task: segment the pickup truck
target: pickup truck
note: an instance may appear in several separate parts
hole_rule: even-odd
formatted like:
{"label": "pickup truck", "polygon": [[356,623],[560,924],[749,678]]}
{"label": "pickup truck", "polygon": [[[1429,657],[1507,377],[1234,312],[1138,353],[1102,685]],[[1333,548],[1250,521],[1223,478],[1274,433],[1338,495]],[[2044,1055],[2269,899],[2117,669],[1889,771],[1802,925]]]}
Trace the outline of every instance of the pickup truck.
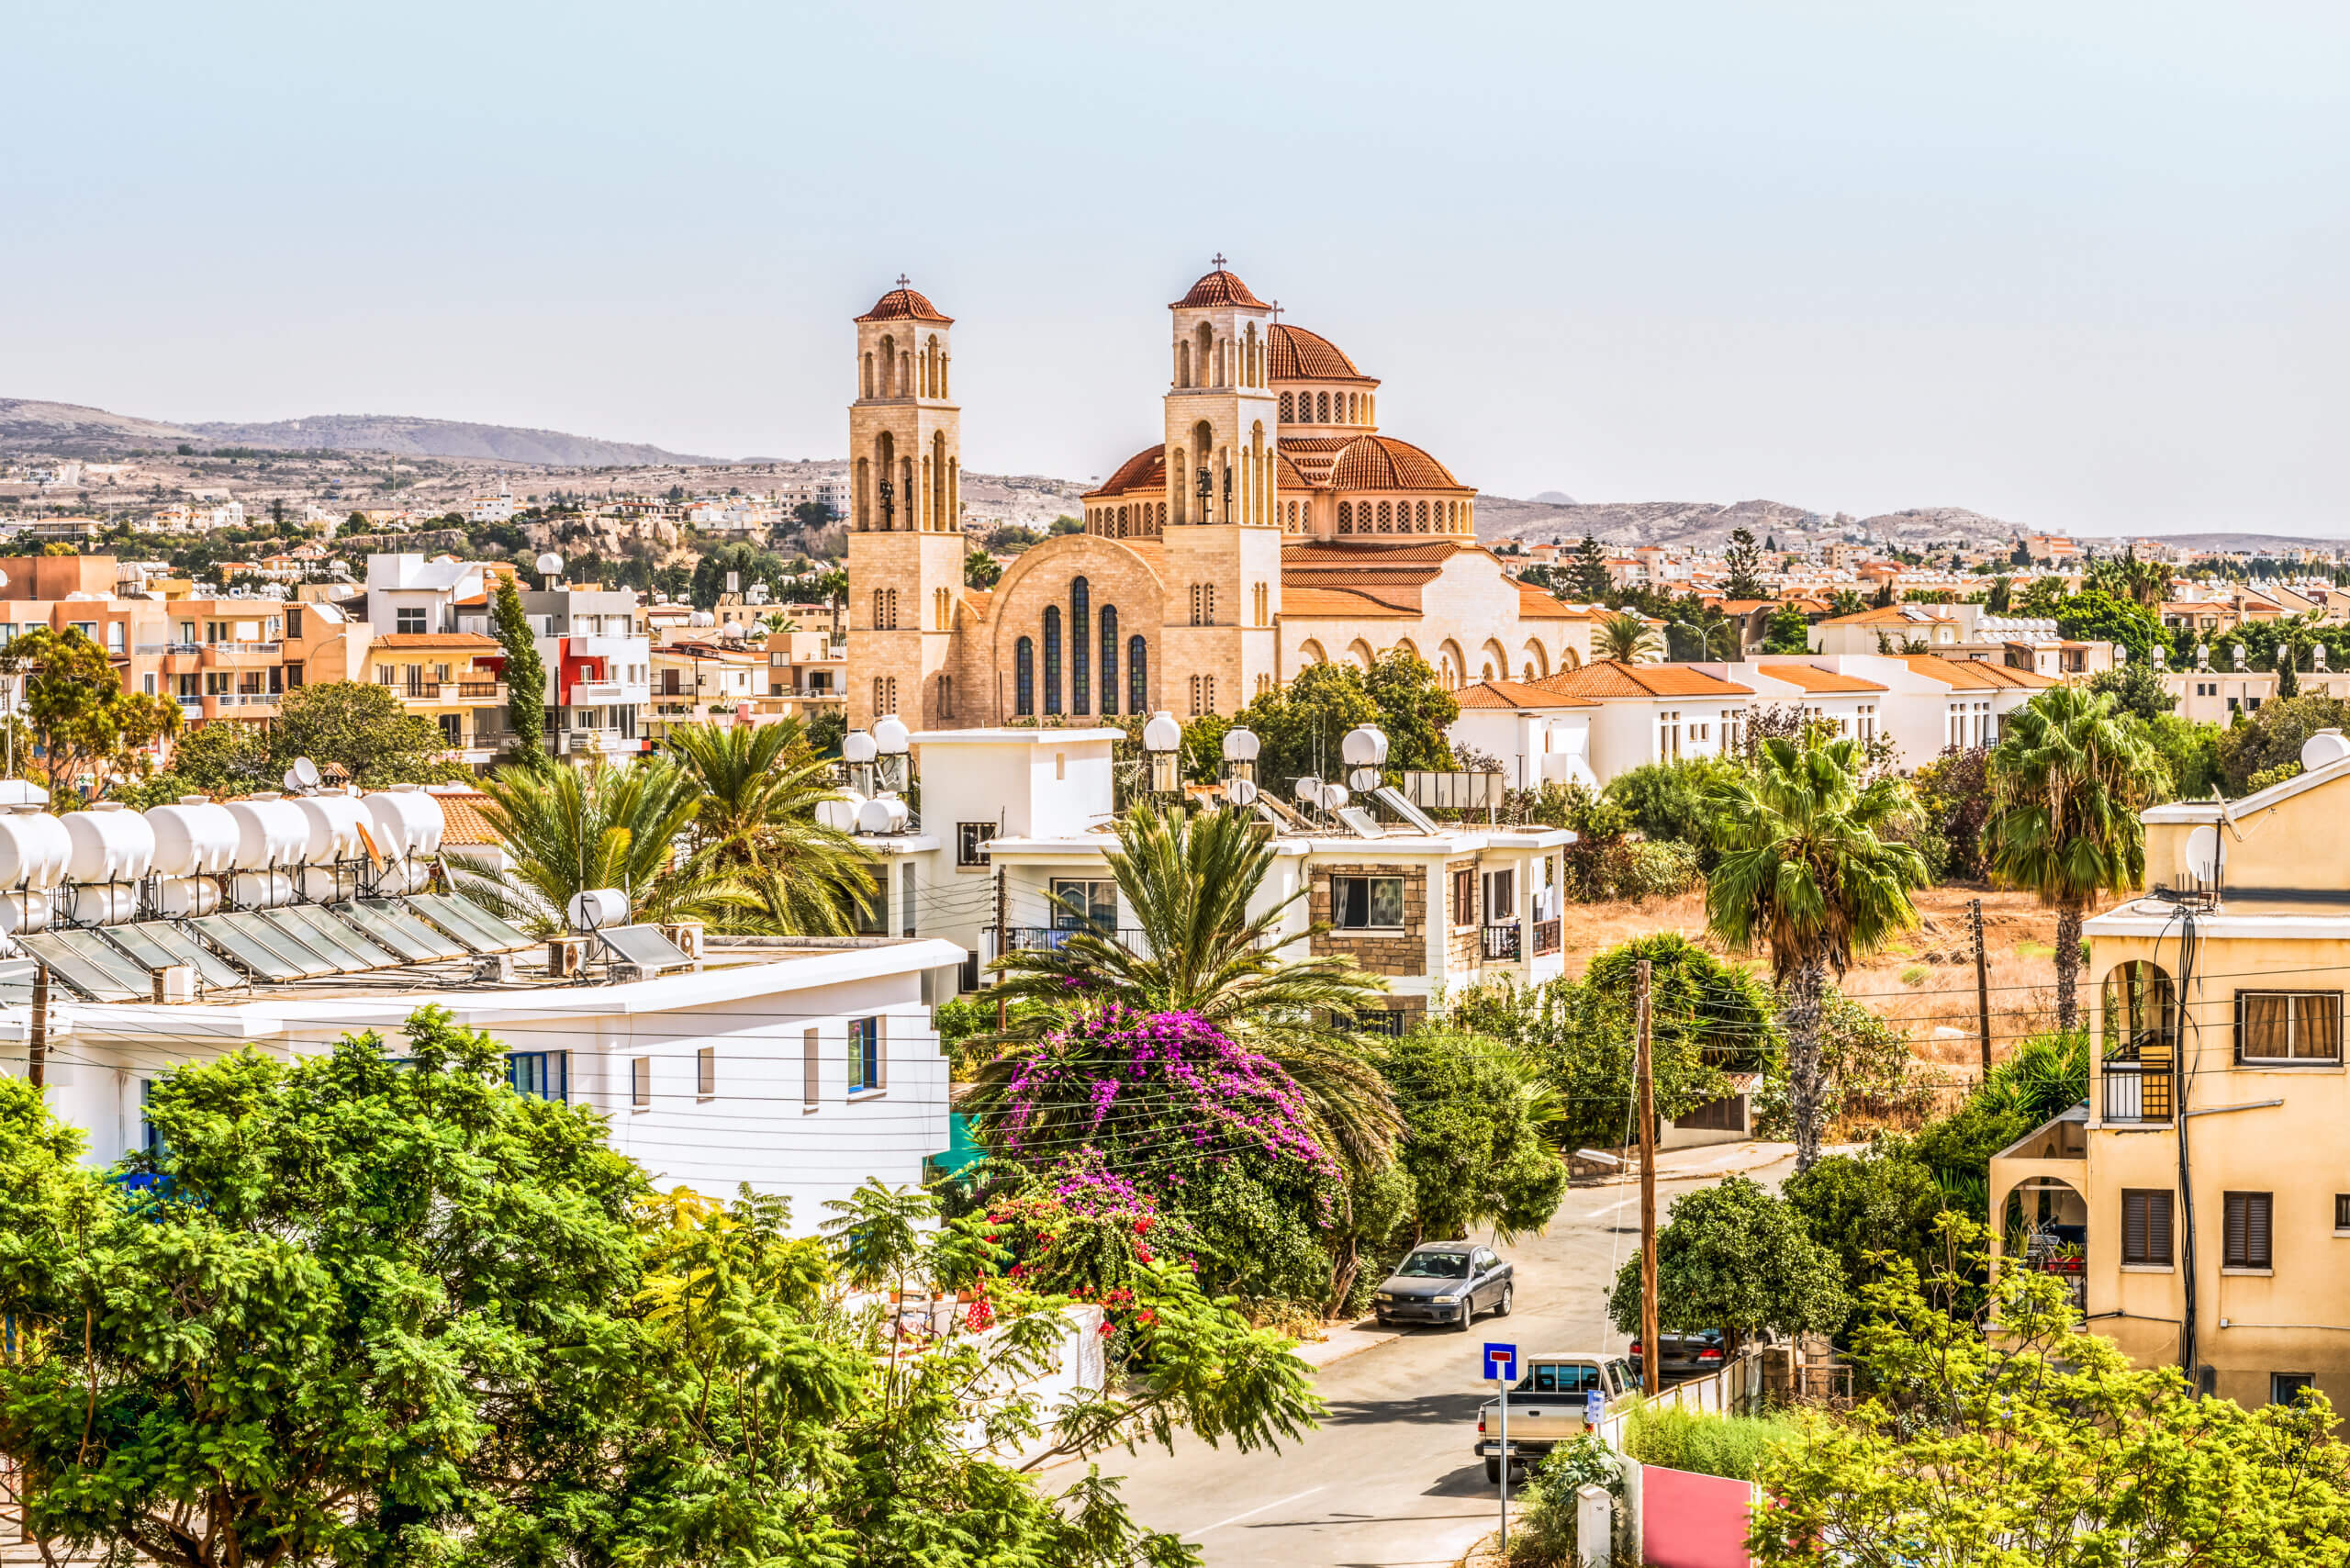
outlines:
{"label": "pickup truck", "polygon": [[1627,1407],[1638,1397],[1638,1383],[1624,1357],[1605,1352],[1541,1353],[1528,1357],[1524,1372],[1509,1394],[1509,1439],[1506,1456],[1501,1445],[1500,1400],[1488,1401],[1480,1411],[1474,1452],[1484,1460],[1487,1480],[1499,1483],[1505,1461],[1522,1469],[1547,1454],[1554,1445],[1572,1440],[1586,1430],[1585,1414],[1589,1391],[1599,1390],[1610,1415]]}

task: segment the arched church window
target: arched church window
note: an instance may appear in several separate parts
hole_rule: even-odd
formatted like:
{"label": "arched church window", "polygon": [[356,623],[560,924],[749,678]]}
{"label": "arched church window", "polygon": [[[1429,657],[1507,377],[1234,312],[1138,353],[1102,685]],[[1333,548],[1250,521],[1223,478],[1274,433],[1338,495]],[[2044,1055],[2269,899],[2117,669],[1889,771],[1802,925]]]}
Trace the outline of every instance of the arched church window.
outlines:
{"label": "arched church window", "polygon": [[1091,662],[1087,656],[1090,644],[1090,582],[1085,577],[1072,578],[1070,588],[1070,680],[1071,711],[1078,716],[1091,713]]}
{"label": "arched church window", "polygon": [[1146,638],[1138,633],[1129,637],[1127,644],[1127,684],[1129,713],[1139,715],[1148,711],[1147,657]]}
{"label": "arched church window", "polygon": [[1378,503],[1378,531],[1382,533],[1393,532],[1393,522],[1391,503],[1383,500]]}
{"label": "arched church window", "polygon": [[1326,424],[1330,422],[1330,398],[1328,392],[1325,391],[1315,395],[1317,417],[1315,422]]}
{"label": "arched church window", "polygon": [[1062,630],[1060,610],[1056,606],[1047,606],[1043,614],[1043,691],[1044,712],[1058,715],[1062,710],[1061,698]]}
{"label": "arched church window", "polygon": [[1284,393],[1280,396],[1278,419],[1283,422],[1292,422],[1293,402],[1292,394]]}
{"label": "arched church window", "polygon": [[1343,534],[1352,532],[1352,503],[1341,501],[1338,508],[1338,532]]}
{"label": "arched church window", "polygon": [[1416,503],[1416,532],[1423,534],[1429,532],[1430,527],[1430,513],[1429,503],[1424,499]]}
{"label": "arched church window", "polygon": [[1035,712],[1034,695],[1035,655],[1033,640],[1024,635],[1016,641],[1014,654],[1014,687],[1015,714],[1019,716],[1033,716]]}
{"label": "arched church window", "polygon": [[1100,659],[1101,712],[1104,717],[1114,716],[1118,711],[1118,613],[1114,605],[1104,605],[1100,610]]}

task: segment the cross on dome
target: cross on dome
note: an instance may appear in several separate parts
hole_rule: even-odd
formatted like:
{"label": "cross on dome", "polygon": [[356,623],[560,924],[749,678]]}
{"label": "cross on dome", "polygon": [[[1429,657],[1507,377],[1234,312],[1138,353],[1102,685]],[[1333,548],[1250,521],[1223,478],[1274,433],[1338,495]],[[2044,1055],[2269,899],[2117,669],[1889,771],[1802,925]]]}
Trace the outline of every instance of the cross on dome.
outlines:
{"label": "cross on dome", "polygon": [[1282,308],[1276,298],[1268,307],[1274,324],[1278,325],[1282,310]]}
{"label": "cross on dome", "polygon": [[1226,258],[1219,252],[1212,257],[1212,265],[1214,270],[1220,271],[1225,270],[1226,263]]}
{"label": "cross on dome", "polygon": [[907,274],[901,272],[896,282],[896,286],[902,288],[910,286],[910,280]]}

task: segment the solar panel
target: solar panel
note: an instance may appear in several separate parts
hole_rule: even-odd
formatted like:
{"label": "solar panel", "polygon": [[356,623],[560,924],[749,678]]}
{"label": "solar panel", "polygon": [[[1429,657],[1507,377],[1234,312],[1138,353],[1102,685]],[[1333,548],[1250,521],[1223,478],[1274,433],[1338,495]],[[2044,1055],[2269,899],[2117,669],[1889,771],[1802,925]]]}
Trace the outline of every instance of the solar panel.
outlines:
{"label": "solar panel", "polygon": [[264,922],[306,944],[312,950],[335,960],[341,972],[355,972],[395,966],[399,958],[307,906],[292,906],[260,912]]}
{"label": "solar panel", "polygon": [[148,969],[182,965],[195,969],[206,989],[232,989],[247,983],[243,974],[172,925],[159,921],[105,928],[103,935]]}
{"label": "solar panel", "polygon": [[57,933],[17,933],[15,941],[74,991],[95,1002],[123,1002],[146,999],[151,993],[149,987],[129,988],[59,940]]}
{"label": "solar panel", "polygon": [[376,938],[369,936],[354,923],[346,918],[341,920],[327,907],[319,905],[292,905],[294,915],[323,936],[338,940],[358,958],[364,958],[365,967],[377,968],[394,967],[405,961],[405,957]]}
{"label": "solar panel", "polygon": [[655,971],[692,966],[693,960],[651,924],[599,928],[594,933],[625,962],[643,969]]}
{"label": "solar panel", "polygon": [[405,902],[412,909],[480,953],[495,953],[517,951],[535,946],[533,938],[464,897],[453,894],[410,894]]}
{"label": "solar panel", "polygon": [[191,920],[187,925],[253,975],[274,981],[292,980],[319,971],[282,953],[274,945],[257,940],[241,924],[235,924],[232,916],[217,914]]}
{"label": "solar panel", "polygon": [[0,1003],[25,1005],[29,1003],[35,971],[39,966],[28,958],[0,962]]}
{"label": "solar panel", "polygon": [[113,978],[119,985],[133,988],[141,995],[151,995],[153,979],[146,967],[138,963],[88,929],[61,928],[50,933],[70,949]]}
{"label": "solar panel", "polygon": [[357,900],[354,906],[370,917],[361,922],[364,930],[413,961],[464,958],[469,956],[466,948],[426,924],[395,901],[387,899]]}
{"label": "solar panel", "polygon": [[237,924],[256,941],[274,947],[279,953],[300,964],[310,976],[332,975],[342,971],[343,964],[315,944],[305,939],[298,931],[288,930],[266,917],[275,911],[259,912],[230,912],[225,917]]}

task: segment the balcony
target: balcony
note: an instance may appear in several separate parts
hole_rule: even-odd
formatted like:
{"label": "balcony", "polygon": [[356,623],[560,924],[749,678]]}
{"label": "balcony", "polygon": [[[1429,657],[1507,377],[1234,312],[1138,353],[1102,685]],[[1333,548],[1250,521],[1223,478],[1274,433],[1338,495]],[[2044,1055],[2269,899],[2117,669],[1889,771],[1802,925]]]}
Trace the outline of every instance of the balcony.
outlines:
{"label": "balcony", "polygon": [[1147,955],[1149,949],[1144,932],[1137,928],[1012,926],[1004,929],[1004,951],[1051,951],[1060,949],[1071,936],[1086,932],[1115,942],[1138,955]]}
{"label": "balcony", "polygon": [[1516,921],[1505,923],[1487,924],[1481,928],[1480,956],[1485,962],[1515,962],[1522,958],[1522,927]]}
{"label": "balcony", "polygon": [[643,700],[643,688],[632,688],[625,683],[610,681],[581,681],[575,683],[565,702],[569,705],[588,706],[621,704]]}
{"label": "balcony", "polygon": [[1562,941],[1562,921],[1556,918],[1536,922],[1534,927],[1534,953],[1538,958],[1561,952]]}
{"label": "balcony", "polygon": [[2173,1066],[2169,1061],[2150,1062],[2109,1058],[2100,1064],[2103,1081],[2102,1119],[2107,1124],[2166,1125],[2174,1118]]}
{"label": "balcony", "polygon": [[442,681],[395,685],[391,688],[406,701],[423,705],[446,706],[483,703],[503,703],[507,700],[508,689],[503,682],[463,681]]}
{"label": "balcony", "polygon": [[253,642],[237,642],[222,641],[203,644],[203,664],[211,667],[246,667],[282,663],[283,644],[275,641]]}

